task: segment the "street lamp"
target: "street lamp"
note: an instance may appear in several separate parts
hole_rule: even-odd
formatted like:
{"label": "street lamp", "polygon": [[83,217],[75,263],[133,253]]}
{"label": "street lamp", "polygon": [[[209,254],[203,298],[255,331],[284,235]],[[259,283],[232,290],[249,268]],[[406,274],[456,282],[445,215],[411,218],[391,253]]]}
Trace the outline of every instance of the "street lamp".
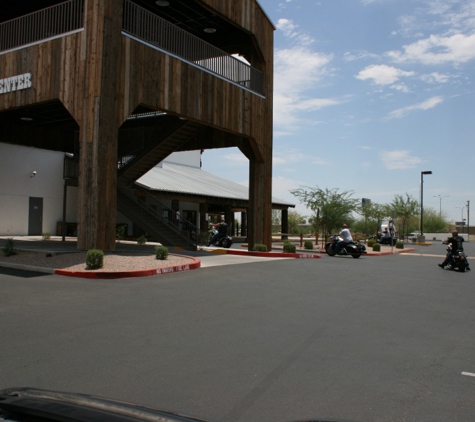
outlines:
{"label": "street lamp", "polygon": [[432,174],[432,171],[421,171],[420,188],[420,204],[421,208],[420,217],[420,241],[424,242],[423,233],[423,175],[428,175]]}
{"label": "street lamp", "polygon": [[434,197],[439,197],[440,201],[439,217],[440,219],[441,215],[441,202],[443,198],[448,197],[449,197],[449,195],[443,196],[442,197],[439,193],[439,195],[435,195]]}
{"label": "street lamp", "polygon": [[466,207],[456,207],[454,208],[461,209],[461,232],[463,232],[463,227],[464,223],[463,212],[465,208]]}

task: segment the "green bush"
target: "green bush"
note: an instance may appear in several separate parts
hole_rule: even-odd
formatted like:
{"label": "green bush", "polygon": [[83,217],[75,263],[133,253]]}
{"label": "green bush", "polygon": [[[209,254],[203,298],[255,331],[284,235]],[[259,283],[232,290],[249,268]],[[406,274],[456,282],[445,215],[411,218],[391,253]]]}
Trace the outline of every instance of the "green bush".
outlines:
{"label": "green bush", "polygon": [[167,247],[163,246],[157,246],[156,245],[155,250],[156,259],[162,260],[166,260],[168,256],[169,252]]}
{"label": "green bush", "polygon": [[296,246],[293,244],[287,241],[285,241],[283,247],[283,251],[287,253],[295,253],[296,251]]}
{"label": "green bush", "polygon": [[378,243],[374,243],[372,247],[373,251],[380,251],[381,249],[381,245]]}
{"label": "green bush", "polygon": [[42,236],[43,240],[49,240],[51,237],[51,233],[47,232],[43,233],[42,232]]}
{"label": "green bush", "polygon": [[126,226],[124,225],[118,225],[116,229],[116,239],[119,241],[125,239],[126,231]]}
{"label": "green bush", "polygon": [[147,241],[147,237],[145,235],[141,235],[141,236],[137,238],[137,244],[142,245],[144,245]]}
{"label": "green bush", "polygon": [[304,243],[304,248],[309,250],[313,249],[313,242],[310,240],[306,240]]}
{"label": "green bush", "polygon": [[370,247],[371,247],[377,242],[373,239],[369,239],[367,242],[367,246]]}
{"label": "green bush", "polygon": [[395,245],[396,248],[400,249],[404,249],[404,243],[401,241],[397,241]]}
{"label": "green bush", "polygon": [[5,246],[2,250],[5,256],[7,257],[18,254],[14,247],[14,245],[13,238],[8,238]]}
{"label": "green bush", "polygon": [[255,245],[254,243],[253,251],[263,252],[267,252],[267,246],[263,244],[256,243]]}
{"label": "green bush", "polygon": [[87,251],[86,259],[86,263],[87,269],[98,269],[103,267],[104,254],[103,250],[91,249]]}

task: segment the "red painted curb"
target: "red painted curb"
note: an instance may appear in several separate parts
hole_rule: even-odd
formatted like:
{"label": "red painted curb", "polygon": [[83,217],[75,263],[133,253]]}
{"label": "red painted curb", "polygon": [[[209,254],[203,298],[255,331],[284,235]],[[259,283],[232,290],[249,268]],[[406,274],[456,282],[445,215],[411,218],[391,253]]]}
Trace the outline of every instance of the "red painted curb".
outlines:
{"label": "red painted curb", "polygon": [[[403,249],[396,251],[390,252],[392,251],[382,252],[378,252],[370,251],[362,254],[363,257],[363,255],[370,256],[380,256],[395,255],[408,252],[414,251],[414,248],[409,248],[407,249]],[[326,251],[325,250],[321,250],[320,253],[325,254],[326,254]]]}
{"label": "red painted curb", "polygon": [[280,258],[284,257],[285,258],[305,259],[312,258],[318,259],[322,257],[320,255],[314,254],[291,253],[277,252],[267,252],[247,251],[231,250],[227,250],[227,254],[238,255],[253,256],[257,257]]}
{"label": "red painted curb", "polygon": [[[194,258],[187,256],[185,258],[192,258],[192,262],[189,264],[170,266],[150,269],[131,271],[116,271],[104,272],[92,271],[79,271],[55,270],[55,274],[64,276],[73,277],[93,279],[115,279],[120,278],[143,277],[186,271],[200,268],[201,262],[198,258]],[[185,257],[185,256],[173,254],[176,256],[180,256]]]}

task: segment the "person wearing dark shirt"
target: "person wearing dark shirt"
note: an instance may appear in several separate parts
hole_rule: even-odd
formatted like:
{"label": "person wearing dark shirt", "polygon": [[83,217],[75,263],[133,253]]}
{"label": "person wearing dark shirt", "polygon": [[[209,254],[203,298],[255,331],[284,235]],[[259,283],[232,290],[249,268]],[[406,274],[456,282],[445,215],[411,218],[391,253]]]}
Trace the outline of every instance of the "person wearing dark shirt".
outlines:
{"label": "person wearing dark shirt", "polygon": [[212,245],[219,239],[223,237],[227,236],[228,226],[223,217],[220,222],[215,224],[211,224],[211,226],[216,228],[217,229],[217,233],[211,238],[210,243],[208,246]]}
{"label": "person wearing dark shirt", "polygon": [[[442,263],[438,264],[439,267],[444,268],[445,268],[445,266],[453,264],[453,253],[464,250],[463,245],[464,239],[462,236],[458,235],[458,231],[454,231],[453,233],[452,231],[452,237],[448,238],[448,243],[451,247],[449,252],[447,254],[445,259]],[[468,270],[471,268],[467,268]]]}

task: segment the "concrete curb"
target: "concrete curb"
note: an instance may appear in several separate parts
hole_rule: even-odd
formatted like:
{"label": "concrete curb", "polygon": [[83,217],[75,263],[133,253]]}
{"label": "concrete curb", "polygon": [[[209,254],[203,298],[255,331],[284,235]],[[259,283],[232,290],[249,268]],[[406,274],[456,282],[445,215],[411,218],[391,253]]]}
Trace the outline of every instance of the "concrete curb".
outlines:
{"label": "concrete curb", "polygon": [[41,267],[30,265],[12,263],[0,262],[0,267],[8,268],[27,271],[31,271],[43,273],[48,274],[55,274],[55,269],[45,267]]}
{"label": "concrete curb", "polygon": [[243,251],[235,249],[215,249],[213,250],[208,250],[207,252],[215,254],[227,254],[231,255],[252,256],[256,257],[277,258],[283,258],[306,259],[317,259],[322,257],[316,253],[298,253],[273,252]]}
{"label": "concrete curb", "polygon": [[123,278],[142,277],[167,274],[192,270],[200,268],[202,262],[197,258],[181,255],[174,255],[189,258],[193,260],[190,264],[182,265],[178,265],[156,268],[142,270],[124,271],[101,271],[103,272],[95,271],[79,271],[55,270],[54,274],[71,277],[94,279],[112,279]]}
{"label": "concrete curb", "polygon": [[[362,255],[369,256],[381,256],[396,255],[398,254],[411,252],[415,250],[414,248],[409,248],[405,249],[399,249],[392,251],[377,252],[371,251],[367,251],[367,252],[362,254]],[[326,250],[321,250],[320,253],[325,254],[326,254]]]}
{"label": "concrete curb", "polygon": [[92,270],[86,271],[71,271],[59,269],[55,269],[22,264],[8,263],[0,262],[0,267],[10,268],[28,271],[33,271],[48,274],[53,274],[70,277],[94,279],[111,279],[126,278],[151,276],[186,271],[197,269],[201,267],[201,262],[198,258],[182,255],[173,254],[173,255],[187,257],[192,260],[190,264],[182,265],[178,265],[156,268],[142,270],[124,271],[103,271],[101,272]]}

